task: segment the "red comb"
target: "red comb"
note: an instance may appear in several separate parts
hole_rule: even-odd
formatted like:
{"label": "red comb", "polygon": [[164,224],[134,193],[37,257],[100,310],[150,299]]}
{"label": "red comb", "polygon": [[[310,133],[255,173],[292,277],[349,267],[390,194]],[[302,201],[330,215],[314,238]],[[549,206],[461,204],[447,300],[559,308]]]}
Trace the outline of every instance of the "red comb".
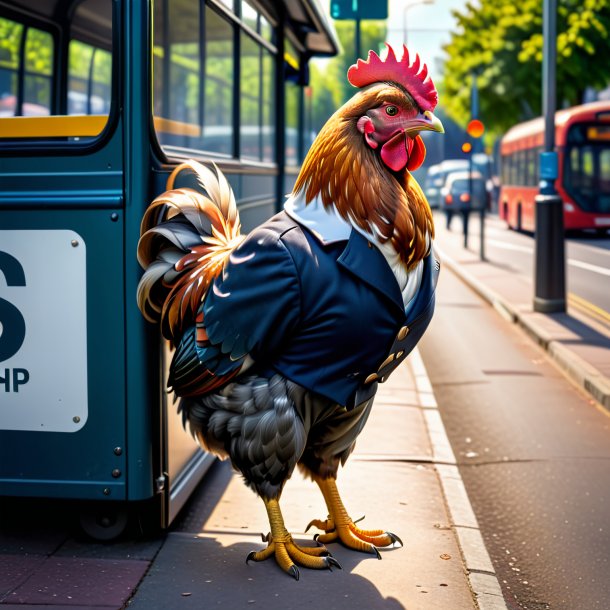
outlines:
{"label": "red comb", "polygon": [[410,64],[409,52],[403,44],[403,55],[400,61],[397,60],[393,48],[386,42],[388,51],[386,59],[382,60],[374,51],[370,51],[367,60],[358,59],[357,63],[349,68],[347,75],[348,81],[353,85],[360,88],[373,83],[388,81],[398,83],[406,89],[424,111],[434,109],[438,100],[438,95],[434,85],[428,74],[427,66],[420,61],[419,55],[415,53],[414,62]]}

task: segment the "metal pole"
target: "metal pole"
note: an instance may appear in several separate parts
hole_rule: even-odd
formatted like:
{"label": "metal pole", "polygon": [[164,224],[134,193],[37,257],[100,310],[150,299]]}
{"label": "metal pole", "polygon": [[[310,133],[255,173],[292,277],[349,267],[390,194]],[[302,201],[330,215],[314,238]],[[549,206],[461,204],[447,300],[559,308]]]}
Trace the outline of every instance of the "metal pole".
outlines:
{"label": "metal pole", "polygon": [[355,21],[355,50],[356,62],[361,56],[361,21],[358,17]]}
{"label": "metal pole", "polygon": [[[476,74],[473,70],[471,74],[471,81],[472,85],[471,92],[471,119],[479,119],[479,99],[478,88],[476,78]],[[479,213],[480,226],[479,247],[480,260],[485,260],[485,236],[484,232],[485,228],[485,209],[486,201],[482,201]],[[483,147],[480,143],[480,138],[474,138],[473,147],[471,154],[471,164],[470,171],[472,176],[472,155],[475,153],[475,149],[483,150]],[[474,202],[474,193],[472,193],[472,177],[471,178],[471,202]]]}
{"label": "metal pole", "polygon": [[544,151],[540,157],[540,194],[536,197],[535,270],[535,291],[533,307],[535,311],[547,313],[556,312],[565,312],[566,308],[564,231],[563,222],[563,202],[556,192],[554,183],[558,175],[558,164],[555,149],[556,73],[556,30],[557,0],[543,0],[543,113],[545,117],[545,130]]}

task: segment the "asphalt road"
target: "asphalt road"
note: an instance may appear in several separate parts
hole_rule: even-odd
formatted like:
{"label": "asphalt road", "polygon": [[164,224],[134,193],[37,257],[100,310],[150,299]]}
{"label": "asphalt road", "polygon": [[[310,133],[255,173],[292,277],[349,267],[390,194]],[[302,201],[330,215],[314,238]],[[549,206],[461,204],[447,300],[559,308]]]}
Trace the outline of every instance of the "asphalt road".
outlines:
{"label": "asphalt road", "polygon": [[[592,233],[582,233],[566,237],[566,282],[568,294],[568,304],[589,313],[610,325],[610,233],[605,238]],[[533,235],[508,230],[505,223],[496,216],[488,215],[485,228],[485,244],[486,256],[495,262],[501,262],[520,274],[529,278],[533,278],[535,240]],[[479,237],[480,227],[477,214],[472,214],[469,226],[469,246],[477,252],[479,245]],[[452,231],[462,233],[461,218],[455,217],[452,223]],[[437,212],[436,223],[445,223],[441,213]]]}
{"label": "asphalt road", "polygon": [[610,609],[610,417],[564,378],[536,345],[513,325],[506,322],[446,269],[440,276],[436,314],[420,346],[456,458],[509,608],[533,610],[585,610]]}

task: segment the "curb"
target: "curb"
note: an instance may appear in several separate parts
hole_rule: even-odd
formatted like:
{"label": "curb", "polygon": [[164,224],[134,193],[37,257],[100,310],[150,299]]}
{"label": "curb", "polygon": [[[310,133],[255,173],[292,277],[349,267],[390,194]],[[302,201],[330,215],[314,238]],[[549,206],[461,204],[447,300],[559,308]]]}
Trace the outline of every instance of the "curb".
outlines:
{"label": "curb", "polygon": [[508,610],[506,606],[499,582],[483,540],[478,523],[459,472],[456,459],[447,436],[426,369],[417,347],[411,354],[409,358],[415,381],[415,390],[425,421],[433,452],[433,463],[438,476],[452,528],[456,536],[471,589],[477,606],[479,610]]}
{"label": "curb", "polygon": [[460,267],[443,249],[435,245],[435,248],[444,264],[462,281],[493,307],[504,319],[516,324],[526,332],[530,338],[545,350],[550,357],[570,380],[587,393],[604,408],[610,411],[610,379],[560,342],[550,337],[547,331],[539,326],[525,314],[520,313],[508,302]]}

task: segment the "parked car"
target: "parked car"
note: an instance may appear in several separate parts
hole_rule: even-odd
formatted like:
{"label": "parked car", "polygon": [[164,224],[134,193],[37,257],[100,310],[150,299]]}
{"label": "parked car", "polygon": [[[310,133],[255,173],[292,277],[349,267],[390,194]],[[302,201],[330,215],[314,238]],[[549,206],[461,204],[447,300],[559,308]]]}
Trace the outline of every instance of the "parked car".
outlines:
{"label": "parked car", "polygon": [[445,212],[447,220],[447,227],[449,228],[452,218],[455,213],[477,210],[488,207],[489,195],[486,186],[486,182],[483,177],[479,172],[453,172],[448,176],[444,186],[441,190],[441,209]]}
{"label": "parked car", "polygon": [[460,171],[468,171],[469,162],[464,159],[450,159],[444,161],[439,164],[430,167],[427,174],[424,188],[424,192],[431,208],[433,209],[440,208],[442,204],[441,199],[441,190],[444,186],[448,176],[453,172]]}

